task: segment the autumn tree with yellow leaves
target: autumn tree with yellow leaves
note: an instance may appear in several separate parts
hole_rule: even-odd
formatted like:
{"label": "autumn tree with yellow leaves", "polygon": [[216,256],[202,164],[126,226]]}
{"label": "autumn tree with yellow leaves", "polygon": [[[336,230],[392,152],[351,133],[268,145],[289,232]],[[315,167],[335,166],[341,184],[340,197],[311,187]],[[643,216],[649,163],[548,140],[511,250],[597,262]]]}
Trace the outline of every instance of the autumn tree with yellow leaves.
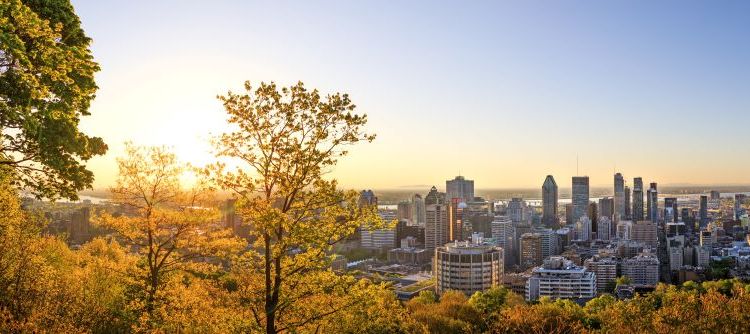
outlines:
{"label": "autumn tree with yellow leaves", "polygon": [[298,331],[339,312],[348,305],[329,301],[332,295],[345,295],[352,284],[351,278],[334,274],[329,270],[330,260],[329,251],[332,245],[355,232],[356,227],[378,220],[371,208],[359,209],[356,192],[340,190],[336,181],[323,177],[339,158],[347,154],[347,148],[354,144],[372,141],[376,136],[365,132],[366,115],[355,114],[355,106],[347,94],[337,93],[323,96],[316,90],[308,90],[301,82],[293,86],[280,88],[274,83],[262,83],[255,89],[247,82],[243,94],[229,93],[221,98],[232,130],[216,138],[217,156],[235,161],[241,167],[231,170],[224,165],[215,166],[214,174],[219,187],[232,191],[237,198],[243,222],[251,228],[252,250],[236,262],[233,267],[243,308],[247,311],[251,329],[273,333]]}
{"label": "autumn tree with yellow leaves", "polygon": [[164,290],[168,288],[176,288],[172,279],[188,273],[203,273],[218,269],[221,261],[242,248],[242,242],[236,238],[220,223],[213,196],[205,181],[198,176],[193,187],[185,189],[180,180],[190,170],[184,165],[179,163],[174,154],[161,147],[144,148],[127,144],[126,156],[118,159],[119,175],[116,185],[110,189],[113,203],[120,205],[126,214],[116,216],[104,212],[97,219],[97,224],[116,232],[116,237],[140,257],[136,269],[132,274],[137,285],[141,287],[142,296],[133,300],[143,312],[142,324],[148,328],[158,324],[163,317],[156,311],[162,311],[168,298]]}

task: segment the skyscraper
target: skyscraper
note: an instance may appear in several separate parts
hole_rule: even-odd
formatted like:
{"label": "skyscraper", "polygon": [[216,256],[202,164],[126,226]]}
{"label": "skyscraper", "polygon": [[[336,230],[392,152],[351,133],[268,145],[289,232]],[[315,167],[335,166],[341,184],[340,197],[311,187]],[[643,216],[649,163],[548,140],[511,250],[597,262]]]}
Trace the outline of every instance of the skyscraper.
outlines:
{"label": "skyscraper", "polygon": [[625,207],[624,184],[624,179],[621,173],[616,173],[614,176],[614,212],[613,221],[617,222],[623,219],[625,214]]}
{"label": "skyscraper", "polygon": [[465,222],[464,219],[464,215],[467,204],[458,198],[452,198],[449,207],[449,215],[448,219],[449,225],[449,237],[448,241],[459,241],[463,240],[463,231]]}
{"label": "skyscraper", "polygon": [[543,213],[542,218],[542,223],[549,227],[557,225],[558,213],[558,187],[552,175],[547,175],[547,176],[542,186]]}
{"label": "skyscraper", "polygon": [[658,219],[658,198],[657,183],[652,182],[648,190],[647,197],[647,215],[648,215],[647,219],[657,223]]}
{"label": "skyscraper", "polygon": [[415,193],[412,198],[412,211],[413,217],[412,219],[415,225],[424,227],[425,223],[425,202],[421,195]]}
{"label": "skyscraper", "polygon": [[707,214],[708,196],[704,195],[701,195],[700,198],[699,217],[700,215],[700,226],[702,227],[706,225],[708,220]]}
{"label": "skyscraper", "polygon": [[604,197],[599,199],[599,205],[598,203],[599,211],[599,217],[605,217],[613,221],[615,202],[613,198],[608,197]]}
{"label": "skyscraper", "polygon": [[[674,222],[674,223],[678,222],[678,211],[677,198],[672,197],[664,198],[664,211],[665,223]],[[672,218],[670,219],[667,218]]]}
{"label": "skyscraper", "polygon": [[572,179],[572,194],[573,214],[572,218],[574,222],[578,222],[580,218],[587,215],[589,204],[589,176],[573,176]]}
{"label": "skyscraper", "polygon": [[631,219],[632,215],[631,210],[631,191],[630,187],[626,186],[624,187],[625,199],[625,210],[624,219]]}
{"label": "skyscraper", "polygon": [[631,217],[632,215],[632,220],[637,221],[643,220],[644,216],[643,196],[644,194],[643,182],[641,177],[634,178],[632,198],[632,210]]}
{"label": "skyscraper", "polygon": [[518,223],[526,221],[525,212],[526,207],[525,203],[522,198],[517,198],[513,197],[508,203],[507,209],[507,213],[511,219],[514,223]]}
{"label": "skyscraper", "polygon": [[474,196],[474,180],[467,180],[462,176],[457,176],[452,180],[446,180],[446,197],[447,201],[451,201],[454,198],[459,198],[463,202],[469,202],[473,200]]}
{"label": "skyscraper", "polygon": [[425,249],[431,251],[438,247],[444,246],[448,241],[450,236],[448,215],[448,205],[445,204],[444,195],[437,191],[436,187],[432,187],[430,192],[425,197]]}

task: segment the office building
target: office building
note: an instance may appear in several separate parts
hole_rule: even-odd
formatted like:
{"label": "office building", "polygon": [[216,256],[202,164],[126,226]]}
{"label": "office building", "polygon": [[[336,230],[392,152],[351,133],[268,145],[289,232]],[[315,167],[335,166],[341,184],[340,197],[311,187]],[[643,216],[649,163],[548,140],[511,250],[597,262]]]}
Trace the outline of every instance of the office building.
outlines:
{"label": "office building", "polygon": [[503,258],[503,249],[499,247],[483,244],[480,237],[480,240],[464,241],[457,241],[435,249],[434,272],[436,283],[436,291],[439,295],[448,290],[460,291],[469,296],[479,291],[483,291],[501,284],[504,269]]}
{"label": "office building", "polygon": [[512,221],[506,216],[495,216],[491,224],[491,236],[495,241],[499,247],[503,248],[504,252],[504,263],[506,267],[513,265],[517,262],[515,257],[513,256],[517,251],[514,244],[515,236],[515,227]]}
{"label": "office building", "polygon": [[570,225],[574,223],[573,218],[573,204],[571,203],[567,203],[565,206],[565,212],[566,218],[565,223],[568,225]]}
{"label": "office building", "polygon": [[397,219],[400,220],[405,220],[410,224],[412,224],[413,216],[413,203],[410,201],[402,201],[397,204]]}
{"label": "office building", "polygon": [[657,223],[648,220],[646,221],[639,221],[632,225],[631,235],[630,239],[639,242],[641,242],[655,250],[657,246],[658,242],[658,230]]}
{"label": "office building", "polygon": [[613,210],[613,216],[612,220],[615,222],[619,222],[620,220],[624,219],[625,215],[625,204],[624,183],[624,179],[621,173],[616,173],[614,176],[614,187]]}
{"label": "office building", "polygon": [[612,221],[608,218],[604,217],[600,217],[599,221],[597,223],[597,239],[600,240],[610,240],[611,238],[611,233],[613,229],[612,226]]}
{"label": "office building", "polygon": [[647,220],[651,220],[651,221],[656,223],[658,220],[658,198],[657,183],[651,183],[647,193]]}
{"label": "office building", "polygon": [[463,234],[465,222],[464,215],[467,204],[458,198],[452,198],[450,201],[448,216],[449,226],[449,234],[448,241],[459,241],[464,240]]}
{"label": "office building", "polygon": [[513,198],[508,202],[507,211],[508,215],[514,223],[518,223],[526,221],[525,213],[526,205],[522,198]]}
{"label": "office building", "polygon": [[[397,225],[392,227],[379,229],[374,229],[363,225],[360,229],[361,238],[360,243],[361,248],[373,250],[388,250],[396,247],[397,233]],[[388,212],[380,212],[381,218],[386,221],[392,221],[396,216]]]}
{"label": "office building", "polygon": [[625,214],[624,219],[631,219],[632,215],[631,196],[631,191],[630,187],[626,186],[624,187],[625,199]]}
{"label": "office building", "polygon": [[446,180],[446,197],[447,201],[451,201],[452,199],[457,198],[462,202],[468,202],[474,199],[474,180],[467,180],[462,176],[457,176],[452,180]]}
{"label": "office building", "polygon": [[542,208],[543,206],[542,223],[548,227],[558,226],[558,187],[552,175],[547,175],[542,186]]}
{"label": "office building", "polygon": [[563,257],[555,256],[545,260],[543,266],[534,268],[530,277],[527,282],[526,291],[526,299],[532,301],[544,297],[555,299],[565,298],[566,299],[579,299],[594,298],[597,290],[597,285],[594,273],[587,271],[586,268],[579,267]]}
{"label": "office building", "polygon": [[631,219],[635,221],[639,221],[644,219],[644,193],[643,182],[641,177],[634,178],[632,197],[632,206]]}
{"label": "office building", "polygon": [[520,254],[519,263],[522,269],[527,269],[541,264],[544,258],[542,252],[542,236],[538,233],[524,233],[520,239]]}
{"label": "office building", "polygon": [[591,226],[592,224],[590,219],[586,216],[582,216],[576,223],[575,228],[575,239],[582,241],[590,241],[591,239],[592,228]]}
{"label": "office building", "polygon": [[708,223],[708,197],[705,195],[701,195],[700,197],[699,212],[700,226],[703,227]]}
{"label": "office building", "polygon": [[574,176],[572,179],[572,208],[573,214],[571,218],[574,222],[578,222],[581,217],[586,216],[588,210],[589,204],[589,176]]}
{"label": "office building", "polygon": [[672,197],[664,198],[664,214],[665,222],[678,222],[678,209],[677,198]]}
{"label": "office building", "polygon": [[612,221],[616,221],[614,219],[614,213],[615,199],[608,197],[604,197],[599,199],[598,203],[599,217],[606,217]]}

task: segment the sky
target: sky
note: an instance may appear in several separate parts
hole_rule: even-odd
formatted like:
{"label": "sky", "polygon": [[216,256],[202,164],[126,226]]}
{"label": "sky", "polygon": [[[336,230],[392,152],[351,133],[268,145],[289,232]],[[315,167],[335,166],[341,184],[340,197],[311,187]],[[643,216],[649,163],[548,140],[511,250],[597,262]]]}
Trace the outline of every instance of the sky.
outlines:
{"label": "sky", "polygon": [[243,82],[273,81],[284,86],[300,81],[323,92],[348,92],[359,112],[368,114],[368,131],[378,134],[374,143],[357,145],[329,174],[347,188],[419,188],[443,183],[459,174],[475,180],[476,188],[540,187],[548,173],[554,175],[561,187],[569,186],[571,175],[589,175],[592,185],[612,185],[614,171],[622,172],[629,184],[636,175],[661,184],[750,184],[748,127],[750,114],[750,1],[313,1],[124,1],[72,0],[86,32],[93,40],[92,50],[102,69],[96,77],[100,90],[81,126],[86,133],[104,138],[110,148],[106,156],[93,158],[88,164],[96,176],[95,188],[108,187],[117,176],[115,157],[122,155],[124,141],[171,147],[181,159],[198,165],[213,162],[209,139],[226,130],[225,113],[216,95],[241,91]]}

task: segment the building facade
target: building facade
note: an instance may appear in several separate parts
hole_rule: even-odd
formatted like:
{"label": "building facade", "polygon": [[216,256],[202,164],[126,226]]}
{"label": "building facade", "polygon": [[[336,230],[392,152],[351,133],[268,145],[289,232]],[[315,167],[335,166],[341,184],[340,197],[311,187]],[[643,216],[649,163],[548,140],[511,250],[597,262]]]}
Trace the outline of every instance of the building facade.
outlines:
{"label": "building facade", "polygon": [[485,290],[501,284],[504,269],[503,258],[503,249],[499,247],[481,244],[474,240],[473,242],[465,241],[457,241],[435,249],[434,268],[434,273],[436,280],[436,293],[441,294],[446,291],[451,290],[461,291],[468,296],[476,292]]}

